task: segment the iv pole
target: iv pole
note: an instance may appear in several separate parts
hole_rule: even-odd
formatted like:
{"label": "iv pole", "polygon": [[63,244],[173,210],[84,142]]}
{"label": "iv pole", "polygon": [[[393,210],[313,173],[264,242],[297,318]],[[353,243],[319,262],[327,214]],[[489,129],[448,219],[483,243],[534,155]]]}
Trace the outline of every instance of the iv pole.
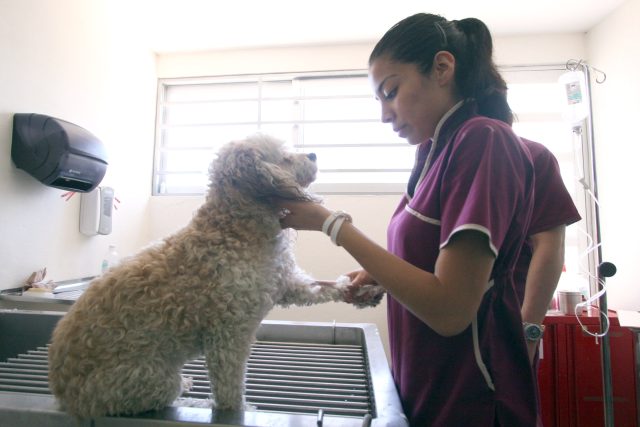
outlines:
{"label": "iv pole", "polygon": [[[597,249],[595,263],[597,271],[597,291],[601,293],[598,301],[601,338],[601,360],[605,427],[614,427],[614,419],[613,396],[609,334],[602,332],[608,329],[608,309],[606,292],[602,292],[605,284],[606,278],[615,275],[616,271],[615,264],[608,262],[602,262],[602,255],[600,233],[600,219],[598,201],[597,179],[595,165],[595,152],[593,122],[592,116],[591,79],[591,67],[581,60],[577,61],[570,60],[567,64],[567,69],[574,71],[578,68],[581,68],[585,76],[589,113],[586,122],[588,135],[587,140],[587,153],[590,158],[591,166],[590,186],[595,200],[592,204],[591,212],[592,216],[591,220],[594,225],[594,244]],[[601,72],[604,77],[596,82],[603,83],[606,79],[606,75]],[[580,132],[574,127],[574,132]]]}

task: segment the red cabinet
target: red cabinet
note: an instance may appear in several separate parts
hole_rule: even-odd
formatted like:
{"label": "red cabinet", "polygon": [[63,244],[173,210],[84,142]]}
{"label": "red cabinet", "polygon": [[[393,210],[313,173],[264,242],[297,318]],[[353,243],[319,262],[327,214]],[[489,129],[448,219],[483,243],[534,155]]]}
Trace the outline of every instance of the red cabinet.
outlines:
{"label": "red cabinet", "polygon": [[[549,312],[544,322],[546,326],[538,376],[541,398],[541,408],[544,427],[600,427],[604,425],[604,417],[600,342],[585,332],[575,316],[564,315],[558,312]],[[614,312],[609,315],[611,323],[609,334],[611,359],[615,427],[634,427],[639,426],[637,404],[637,377],[634,348],[635,346],[634,335],[629,329],[620,327]],[[599,332],[599,322],[597,310],[590,310],[579,318],[585,327],[592,332]]]}

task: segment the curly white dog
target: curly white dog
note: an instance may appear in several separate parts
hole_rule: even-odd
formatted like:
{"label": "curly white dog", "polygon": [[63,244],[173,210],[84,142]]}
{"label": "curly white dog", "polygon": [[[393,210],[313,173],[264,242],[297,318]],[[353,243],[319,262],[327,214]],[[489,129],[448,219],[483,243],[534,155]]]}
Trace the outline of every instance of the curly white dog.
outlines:
{"label": "curly white dog", "polygon": [[[205,202],[184,229],[132,257],[94,281],[56,326],[49,351],[49,379],[51,389],[66,411],[81,418],[115,414],[131,414],[161,408],[172,403],[181,392],[181,368],[185,362],[200,355],[205,355],[216,406],[220,409],[239,409],[243,407],[245,365],[260,322],[275,305],[304,305],[345,299],[346,290],[342,287],[316,281],[298,268],[293,255],[291,237],[279,226],[280,211],[274,201],[281,199],[316,200],[305,188],[316,178],[315,154],[296,154],[285,151],[282,142],[263,135],[256,135],[245,140],[229,143],[221,149],[210,170],[210,184]],[[379,303],[380,295],[370,305]]]}

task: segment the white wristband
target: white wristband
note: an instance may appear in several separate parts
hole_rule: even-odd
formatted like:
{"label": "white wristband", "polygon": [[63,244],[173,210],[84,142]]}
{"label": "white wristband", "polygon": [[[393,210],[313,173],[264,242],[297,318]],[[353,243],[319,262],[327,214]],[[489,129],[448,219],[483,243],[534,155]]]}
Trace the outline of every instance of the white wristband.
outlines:
{"label": "white wristband", "polygon": [[342,217],[344,218],[349,222],[353,221],[352,220],[350,215],[342,211],[335,211],[330,214],[325,220],[323,224],[321,229],[323,233],[329,236],[331,235],[329,229],[330,231],[331,226],[337,218]]}
{"label": "white wristband", "polygon": [[322,232],[325,234],[330,235],[329,233],[329,229],[331,225],[336,219],[338,216],[338,211],[334,212],[333,212],[327,217],[322,226]]}
{"label": "white wristband", "polygon": [[344,216],[339,216],[335,221],[332,228],[330,236],[331,240],[336,246],[340,246],[337,242],[337,237],[340,230],[342,226],[347,218]]}

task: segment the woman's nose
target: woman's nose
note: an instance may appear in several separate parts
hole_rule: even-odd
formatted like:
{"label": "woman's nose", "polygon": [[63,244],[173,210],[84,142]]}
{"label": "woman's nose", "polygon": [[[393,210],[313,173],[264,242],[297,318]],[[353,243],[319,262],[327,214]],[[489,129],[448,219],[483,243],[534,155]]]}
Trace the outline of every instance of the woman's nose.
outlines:
{"label": "woman's nose", "polygon": [[392,122],[393,118],[393,113],[390,108],[386,106],[383,103],[381,110],[381,121],[384,123],[388,123]]}
{"label": "woman's nose", "polygon": [[314,153],[308,153],[307,156],[310,160],[315,162],[317,158],[316,154]]}

